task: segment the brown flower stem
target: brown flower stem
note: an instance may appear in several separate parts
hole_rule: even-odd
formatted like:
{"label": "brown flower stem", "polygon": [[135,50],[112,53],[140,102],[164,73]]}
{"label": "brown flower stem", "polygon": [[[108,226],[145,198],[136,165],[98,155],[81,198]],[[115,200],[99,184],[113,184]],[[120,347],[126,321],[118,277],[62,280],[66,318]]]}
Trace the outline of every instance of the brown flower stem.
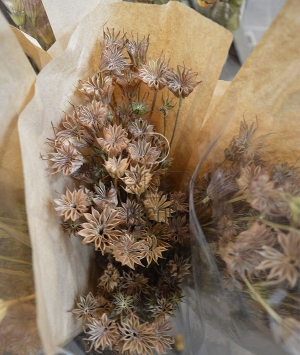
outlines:
{"label": "brown flower stem", "polygon": [[286,225],[279,224],[266,220],[262,218],[258,218],[257,220],[262,222],[269,226],[277,229],[281,229],[287,231],[300,235],[300,230],[297,229]]}
{"label": "brown flower stem", "polygon": [[150,112],[148,120],[149,125],[151,122],[151,120],[154,109],[155,104],[157,96],[158,90],[155,90],[154,93],[153,99]]}
{"label": "brown flower stem", "polygon": [[260,295],[254,288],[245,276],[242,276],[242,278],[245,283],[253,296],[255,297],[256,301],[260,303],[274,320],[279,324],[282,322],[282,319],[269,305]]}
{"label": "brown flower stem", "polygon": [[115,176],[114,181],[114,186],[116,190],[117,191],[118,191],[117,187],[118,181],[118,176]]}
{"label": "brown flower stem", "polygon": [[166,120],[167,116],[165,114],[164,116],[164,136],[166,136]]}
{"label": "brown flower stem", "polygon": [[20,260],[19,260],[12,258],[0,255],[0,259],[3,260],[9,261],[12,262],[24,264],[28,265],[32,265],[32,263]]}
{"label": "brown flower stem", "polygon": [[213,220],[209,222],[204,224],[201,224],[201,228],[202,227],[208,226],[214,223],[214,220]]}
{"label": "brown flower stem", "polygon": [[172,145],[175,135],[176,130],[179,117],[182,105],[183,99],[183,98],[181,95],[179,102],[178,110],[177,113],[176,117],[175,122],[173,133],[170,143],[170,147],[171,149]]}

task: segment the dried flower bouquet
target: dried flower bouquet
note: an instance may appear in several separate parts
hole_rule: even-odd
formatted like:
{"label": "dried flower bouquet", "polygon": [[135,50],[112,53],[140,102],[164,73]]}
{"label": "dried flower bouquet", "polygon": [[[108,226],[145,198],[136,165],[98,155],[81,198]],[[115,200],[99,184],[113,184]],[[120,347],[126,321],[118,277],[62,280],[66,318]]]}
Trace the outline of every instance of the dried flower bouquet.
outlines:
{"label": "dried flower bouquet", "polygon": [[[67,187],[65,194],[55,200],[55,209],[63,218],[62,228],[71,234],[83,239],[81,243],[92,245],[96,251],[96,258],[100,268],[100,276],[97,282],[98,292],[81,297],[74,312],[82,321],[91,349],[98,351],[108,349],[117,351],[121,354],[140,355],[153,354],[154,350],[161,355],[171,348],[173,340],[168,333],[172,328],[168,317],[173,315],[183,295],[181,286],[184,276],[189,273],[189,240],[189,232],[186,197],[183,192],[170,190],[167,185],[167,175],[173,161],[168,156],[174,139],[183,101],[200,82],[196,80],[197,73],[185,67],[178,66],[176,71],[169,67],[164,55],[155,60],[147,58],[149,36],[142,39],[131,39],[112,29],[106,29],[101,40],[102,53],[99,67],[100,71],[91,77],[79,81],[79,91],[86,96],[85,103],[74,107],[73,114],[67,114],[61,128],[54,127],[55,138],[48,142],[55,151],[44,154],[44,159],[51,160],[53,173],[60,172],[75,179],[81,185],[71,190]],[[172,136],[168,139],[156,131],[151,122],[158,92],[165,88],[173,93],[179,100]],[[166,92],[167,98],[162,98],[162,104],[159,108],[166,129],[168,113],[176,105]],[[153,91],[140,97],[142,85]]]}
{"label": "dried flower bouquet", "polygon": [[[245,304],[250,304],[252,299],[252,313],[248,321],[254,322],[259,320],[267,326],[271,325],[280,343],[284,344],[290,354],[297,354],[300,346],[300,299],[299,295],[300,277],[300,231],[299,227],[300,173],[298,165],[273,160],[267,150],[266,135],[259,135],[259,128],[256,123],[248,124],[244,119],[240,125],[240,133],[233,137],[228,147],[224,152],[224,161],[220,166],[200,177],[194,194],[196,211],[209,247],[220,273],[232,315],[242,317],[242,310],[246,311]],[[209,293],[212,286],[209,282],[202,282],[203,292]],[[209,266],[203,262],[202,267],[208,270]],[[269,324],[269,316],[273,320]]]}

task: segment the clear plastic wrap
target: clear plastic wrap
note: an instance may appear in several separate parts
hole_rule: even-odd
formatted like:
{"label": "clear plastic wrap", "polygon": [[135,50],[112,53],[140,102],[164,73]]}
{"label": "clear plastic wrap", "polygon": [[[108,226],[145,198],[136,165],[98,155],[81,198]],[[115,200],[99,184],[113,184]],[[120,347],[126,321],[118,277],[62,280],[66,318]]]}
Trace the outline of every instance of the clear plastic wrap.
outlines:
{"label": "clear plastic wrap", "polygon": [[[272,25],[232,82],[204,127],[199,141],[198,152],[200,159],[191,179],[190,210],[190,222],[193,238],[193,271],[194,281],[188,288],[188,298],[185,315],[187,319],[188,349],[187,354],[233,354],[231,340],[246,350],[240,350],[239,354],[248,351],[254,354],[300,354],[299,329],[290,332],[283,337],[279,335],[280,325],[273,315],[263,309],[253,294],[244,286],[243,290],[236,289],[231,293],[225,288],[224,281],[196,213],[194,195],[199,178],[209,171],[213,171],[221,165],[224,160],[224,151],[233,137],[238,135],[240,123],[244,118],[249,125],[258,123],[257,134],[264,135],[269,159],[279,163],[289,163],[297,166],[300,153],[299,140],[300,128],[299,121],[300,83],[299,52],[300,44],[299,39],[300,21],[294,10],[300,5],[295,1],[288,1]],[[272,306],[282,319],[289,316],[285,304],[288,291],[280,284],[263,300],[267,306]],[[292,315],[298,323],[300,311],[299,304],[293,308]],[[292,296],[299,297],[299,288],[296,287]],[[222,345],[222,334],[225,338]]]}

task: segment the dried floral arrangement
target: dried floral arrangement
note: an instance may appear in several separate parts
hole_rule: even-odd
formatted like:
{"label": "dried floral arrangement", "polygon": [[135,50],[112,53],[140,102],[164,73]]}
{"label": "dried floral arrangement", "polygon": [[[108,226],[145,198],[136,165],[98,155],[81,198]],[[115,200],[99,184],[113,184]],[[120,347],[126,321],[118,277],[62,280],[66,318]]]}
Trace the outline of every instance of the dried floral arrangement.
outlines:
{"label": "dried floral arrangement", "polygon": [[[297,165],[271,158],[272,154],[267,149],[266,139],[268,135],[258,135],[258,124],[248,124],[244,119],[240,125],[240,133],[233,137],[224,154],[224,161],[215,169],[200,177],[195,190],[195,206],[199,220],[215,262],[220,272],[228,299],[228,304],[233,313],[241,312],[241,319],[247,322],[244,309],[246,304],[252,308],[251,315],[273,329],[278,340],[290,354],[298,354],[300,346],[300,235],[300,172]],[[210,285],[203,282],[202,287],[204,291],[209,293]],[[207,268],[204,262],[202,268]]]}
{"label": "dried floral arrangement", "polygon": [[7,8],[10,16],[15,25],[21,30],[28,34],[37,40],[44,50],[46,50],[55,42],[55,38],[47,15],[41,0],[1,0]]}
{"label": "dried floral arrangement", "polygon": [[[173,315],[183,295],[181,285],[190,268],[189,259],[189,240],[188,207],[185,194],[180,191],[171,191],[166,184],[172,161],[168,156],[175,134],[183,99],[188,96],[199,83],[196,79],[197,74],[184,66],[178,66],[176,71],[169,67],[163,53],[155,60],[147,58],[149,36],[142,39],[130,39],[116,31],[106,29],[100,42],[102,51],[98,73],[79,82],[79,90],[85,97],[86,103],[75,107],[71,115],[67,114],[60,128],[54,128],[55,138],[48,141],[53,151],[42,156],[51,161],[53,174],[60,172],[73,178],[78,188],[68,189],[59,199],[54,199],[55,209],[63,218],[62,228],[71,235],[83,238],[82,243],[93,247],[100,272],[96,292],[81,297],[74,312],[82,322],[90,348],[100,352],[109,349],[125,355],[164,353],[172,347],[173,339],[169,333],[172,327],[168,318]],[[157,133],[151,121],[153,113],[158,108],[165,125],[173,124],[174,128],[170,143],[164,135]],[[175,123],[167,122],[168,113],[176,104],[169,96],[170,91],[179,99]],[[162,90],[169,91],[162,99],[162,107],[156,108],[157,95]]]}
{"label": "dried floral arrangement", "polygon": [[25,207],[24,205],[15,205],[13,214],[9,213],[8,209],[0,214],[0,272],[1,276],[0,291],[0,354],[11,355],[34,355],[41,349],[41,345],[36,322],[36,308],[34,302],[35,296],[34,292],[33,273],[31,259],[31,249],[27,225]]}

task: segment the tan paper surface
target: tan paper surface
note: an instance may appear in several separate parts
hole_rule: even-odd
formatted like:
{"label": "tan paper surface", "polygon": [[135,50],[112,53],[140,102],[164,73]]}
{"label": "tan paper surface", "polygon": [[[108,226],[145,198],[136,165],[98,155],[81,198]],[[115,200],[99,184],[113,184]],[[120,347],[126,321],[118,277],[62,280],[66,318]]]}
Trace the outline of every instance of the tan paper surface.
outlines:
{"label": "tan paper surface", "polygon": [[0,193],[1,209],[7,211],[14,208],[14,203],[24,201],[24,190],[21,155],[17,126],[18,116],[33,95],[33,86],[36,76],[30,64],[9,25],[0,12],[0,41],[1,45],[0,54],[0,119],[1,123],[0,136]]}
{"label": "tan paper surface", "polygon": [[33,38],[16,28],[12,26],[11,27],[21,46],[23,50],[29,57],[33,59],[37,66],[39,70],[42,70],[46,64],[50,63],[48,62],[53,58],[46,51],[42,49],[38,42]]}
{"label": "tan paper surface", "polygon": [[[74,300],[81,294],[86,294],[90,287],[94,257],[92,248],[82,245],[80,239],[70,238],[61,232],[60,225],[60,218],[55,215],[51,200],[65,191],[66,178],[58,175],[50,175],[49,163],[39,158],[40,154],[47,151],[46,140],[53,137],[51,122],[56,126],[60,123],[64,113],[72,110],[70,103],[75,104],[79,103],[79,96],[75,93],[78,80],[94,73],[98,68],[100,53],[99,39],[104,25],[135,34],[139,33],[140,38],[150,33],[150,44],[149,53],[152,58],[157,58],[163,49],[170,61],[170,65],[182,64],[183,59],[187,66],[199,72],[199,79],[203,79],[203,84],[184,102],[182,120],[179,125],[181,129],[185,119],[190,119],[186,124],[188,129],[201,127],[228,50],[232,37],[229,32],[198,14],[186,6],[176,2],[161,6],[140,4],[118,3],[98,6],[79,23],[70,40],[67,50],[48,64],[38,76],[34,98],[23,113],[19,126],[21,134],[22,153],[24,164],[27,209],[29,217],[29,226],[34,249],[34,260],[38,313],[38,322],[46,354],[54,354],[56,345],[62,344],[73,338],[81,329],[81,325],[70,311],[74,306]],[[197,106],[200,115],[194,117],[190,116],[192,104]],[[192,141],[186,143],[190,150]],[[155,119],[161,121],[161,117],[157,115]],[[71,180],[68,187],[72,187]]]}
{"label": "tan paper surface", "polygon": [[56,42],[49,48],[48,53],[54,58],[61,54],[67,47],[69,40],[77,25],[84,17],[86,15],[93,10],[93,8],[100,4],[105,4],[122,1],[120,0],[52,0],[43,0],[43,4],[46,11],[56,39]]}
{"label": "tan paper surface", "polygon": [[[266,139],[268,145],[267,150],[272,152],[276,161],[285,161],[296,162],[300,155],[300,146],[299,142],[300,132],[300,18],[300,4],[298,0],[289,0],[262,39],[251,54],[232,82],[200,133],[197,145],[190,159],[188,168],[191,174],[197,161],[212,141],[226,129],[224,134],[215,148],[212,155],[214,164],[220,163],[224,158],[224,151],[233,136],[238,134],[240,122],[244,118],[251,123],[258,119],[259,129],[260,134],[272,133]],[[206,164],[202,166],[203,171],[207,168]],[[213,160],[208,158],[208,162]]]}

